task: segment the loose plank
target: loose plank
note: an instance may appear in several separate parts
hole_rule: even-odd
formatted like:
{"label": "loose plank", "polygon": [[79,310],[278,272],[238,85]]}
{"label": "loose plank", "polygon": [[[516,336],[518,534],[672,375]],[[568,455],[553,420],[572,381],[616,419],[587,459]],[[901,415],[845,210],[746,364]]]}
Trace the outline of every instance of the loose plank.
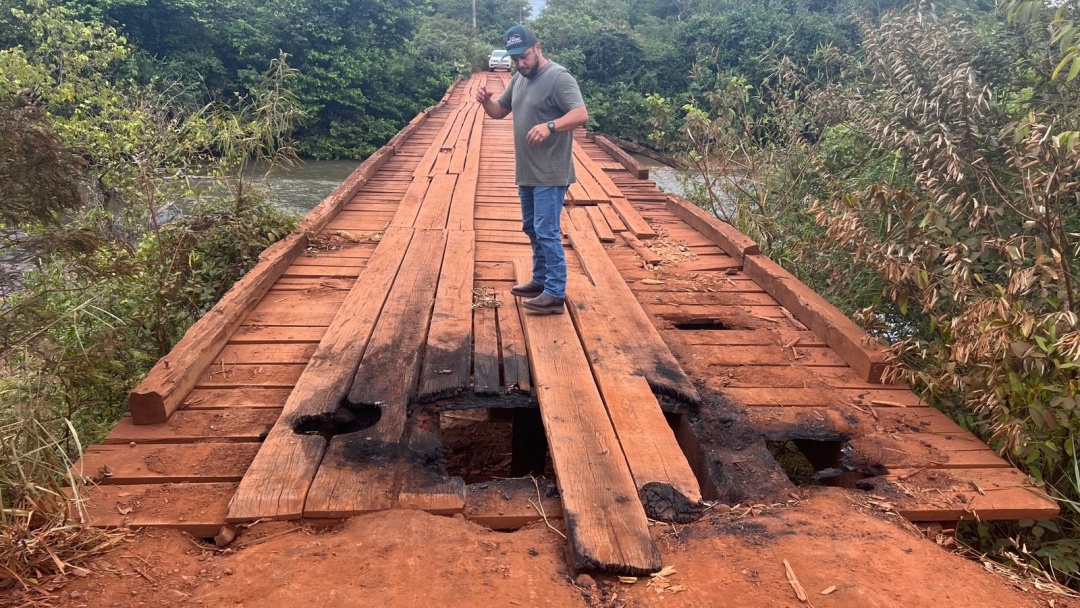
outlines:
{"label": "loose plank", "polygon": [[[637,491],[590,370],[589,364],[570,319],[565,315],[532,315],[523,313],[530,363],[535,378],[537,395],[556,473],[566,519],[573,564],[575,570],[590,570],[637,575],[654,572],[662,566],[660,556],[651,538],[644,509],[636,497]],[[528,263],[515,262],[515,275],[519,281],[527,281],[531,273]]]}
{"label": "loose plank", "polygon": [[606,302],[601,314],[613,320],[611,326],[618,344],[632,353],[634,365],[644,376],[654,390],[692,403],[698,403],[700,398],[695,387],[675,358],[625,282],[592,231],[588,228],[589,222],[580,209],[573,209],[570,213],[572,220],[565,225],[574,250],[586,274],[605,296]]}
{"label": "loose plank", "polygon": [[569,280],[570,311],[590,364],[602,397],[638,490],[638,494],[648,516],[653,519],[685,523],[699,519],[702,510],[700,486],[647,382],[620,341],[623,337],[612,329],[618,322],[607,314],[606,295],[582,276],[574,273]]}

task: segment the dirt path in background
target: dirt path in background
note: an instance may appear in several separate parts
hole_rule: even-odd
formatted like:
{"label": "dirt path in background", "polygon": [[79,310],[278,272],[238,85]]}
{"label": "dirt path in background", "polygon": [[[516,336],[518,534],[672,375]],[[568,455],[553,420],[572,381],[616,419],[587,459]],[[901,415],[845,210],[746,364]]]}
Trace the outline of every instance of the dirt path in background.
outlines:
{"label": "dirt path in background", "polygon": [[[1017,585],[947,551],[886,515],[867,512],[849,492],[822,488],[797,504],[765,509],[754,515],[715,512],[691,526],[656,525],[652,528],[665,562],[675,569],[668,577],[626,584],[613,577],[575,580],[565,564],[563,539],[540,523],[513,533],[497,533],[458,518],[441,517],[413,511],[389,511],[355,518],[321,532],[285,523],[261,523],[246,531],[226,551],[217,551],[180,533],[165,531],[135,533],[130,542],[92,563],[94,574],[71,582],[54,596],[52,605],[98,607],[214,606],[425,607],[585,606],[590,607],[851,607],[868,608],[892,606],[950,608],[1080,607],[1079,601],[1034,591],[1030,585]],[[801,604],[785,576],[783,560],[789,561],[810,602]]]}

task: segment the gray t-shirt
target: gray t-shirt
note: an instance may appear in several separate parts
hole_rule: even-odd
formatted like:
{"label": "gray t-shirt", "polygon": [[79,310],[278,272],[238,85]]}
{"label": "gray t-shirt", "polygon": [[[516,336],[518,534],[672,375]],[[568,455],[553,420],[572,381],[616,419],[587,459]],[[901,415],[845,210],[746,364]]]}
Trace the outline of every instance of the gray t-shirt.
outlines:
{"label": "gray t-shirt", "polygon": [[561,65],[550,61],[531,79],[524,78],[520,73],[514,75],[509,85],[498,100],[499,104],[513,112],[516,183],[521,186],[567,186],[575,181],[572,157],[573,132],[561,132],[551,133],[540,146],[530,146],[526,140],[527,134],[533,127],[561,117],[573,108],[585,105],[576,79]]}

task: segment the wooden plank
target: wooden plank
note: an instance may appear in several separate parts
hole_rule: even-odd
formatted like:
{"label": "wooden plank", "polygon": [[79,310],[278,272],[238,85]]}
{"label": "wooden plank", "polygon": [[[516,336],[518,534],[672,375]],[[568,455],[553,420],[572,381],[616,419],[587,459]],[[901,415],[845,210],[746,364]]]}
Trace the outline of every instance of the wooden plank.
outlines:
{"label": "wooden plank", "polygon": [[186,443],[188,444],[126,445],[97,445],[86,448],[81,459],[72,467],[72,473],[78,477],[88,479],[99,484],[128,484],[239,481],[260,447],[254,443]]}
{"label": "wooden plank", "polygon": [[303,508],[305,517],[329,518],[345,517],[392,508],[396,500],[401,477],[400,444],[388,444],[375,440],[363,433],[351,433],[333,437],[319,467]]}
{"label": "wooden plank", "polygon": [[691,346],[691,353],[700,359],[703,364],[710,366],[764,366],[793,365],[810,367],[843,365],[844,361],[830,349],[810,348],[784,349],[779,346],[722,346],[718,347],[702,345]]}
{"label": "wooden plank", "polygon": [[[530,366],[534,373],[538,398],[565,514],[574,569],[638,575],[661,569],[661,559],[648,531],[648,523],[642,504],[634,499],[637,491],[589,368],[589,364],[568,315],[532,315],[522,313],[527,338]],[[523,283],[532,275],[529,264],[515,261],[515,276]]]}
{"label": "wooden plank", "polygon": [[402,199],[389,225],[393,227],[409,227],[413,226],[431,182],[427,175],[415,177]]}
{"label": "wooden plank", "polygon": [[185,410],[214,409],[240,407],[267,408],[280,408],[284,405],[292,388],[262,388],[241,387],[237,388],[199,389],[191,390],[184,403]]}
{"label": "wooden plank", "polygon": [[593,229],[601,242],[615,242],[616,238],[599,207],[588,207],[586,210]]}
{"label": "wooden plank", "polygon": [[655,230],[640,216],[631,203],[624,198],[611,198],[611,206],[616,212],[626,227],[627,231],[639,238],[654,238],[657,236]]}
{"label": "wooden plank", "polygon": [[418,395],[420,402],[457,395],[469,387],[472,362],[472,329],[473,273],[473,237],[471,232],[449,231],[426,345]]}
{"label": "wooden plank", "polygon": [[[885,488],[894,489],[886,496],[895,506],[897,512],[911,521],[1007,520],[1024,519],[1042,520],[1055,518],[1059,513],[1059,506],[1040,489],[1030,483],[1024,475],[1015,469],[977,469],[921,470],[895,470],[882,479]],[[897,490],[901,485],[909,489],[914,497]]]}
{"label": "wooden plank", "polygon": [[215,536],[226,523],[225,518],[228,502],[238,484],[232,483],[180,483],[176,484],[104,485],[85,488],[85,500],[82,504],[87,522],[92,526],[106,528],[132,527],[137,528],[169,528],[187,532],[198,538],[209,538]]}
{"label": "wooden plank", "polygon": [[945,436],[967,434],[965,430],[938,410],[931,408],[876,408],[877,418],[870,415],[865,407],[861,410],[848,406],[789,408],[775,406],[749,408],[746,413],[752,425],[774,439],[791,435],[793,429],[821,430],[847,436],[857,436],[880,432],[885,433],[934,434]]}
{"label": "wooden plank", "polygon": [[405,228],[389,228],[366,268],[321,341],[318,349],[286,402],[281,418],[273,428],[240,484],[229,510],[229,518],[234,521],[246,521],[262,518],[299,518],[303,511],[304,501],[326,446],[326,440],[320,435],[296,434],[292,425],[306,416],[324,415],[335,411],[345,396],[397,274],[413,231]]}
{"label": "wooden plank", "polygon": [[831,304],[773,261],[759,255],[748,255],[744,261],[745,272],[803,323],[824,341],[864,379],[871,383],[880,382],[885,368],[885,353],[862,329]]}
{"label": "wooden plank", "polygon": [[426,194],[422,205],[417,215],[414,225],[416,229],[445,229],[447,224],[447,218],[450,211],[451,201],[458,178],[458,175],[440,174],[434,177]]}
{"label": "wooden plank", "polygon": [[701,401],[696,389],[631,291],[591,230],[579,230],[578,226],[588,226],[588,221],[582,217],[582,210],[576,209],[570,211],[573,222],[567,223],[569,238],[587,276],[606,296],[607,303],[603,309],[597,308],[618,336],[617,343],[631,353],[634,364],[655,391],[692,403]]}
{"label": "wooden plank", "polygon": [[497,314],[499,341],[501,348],[503,375],[503,386],[507,392],[521,391],[527,393],[531,390],[532,383],[528,363],[528,354],[519,309],[513,302],[508,302],[497,309]]}
{"label": "wooden plank", "polygon": [[867,404],[873,407],[930,407],[927,403],[909,390],[868,390],[825,388],[729,388],[724,391],[724,395],[746,406],[812,407],[819,406],[825,407],[850,402],[865,408]]}
{"label": "wooden plank", "polygon": [[621,342],[624,337],[613,329],[606,304],[607,294],[600,291],[581,275],[574,274],[569,277],[569,310],[591,366],[592,372],[629,467],[646,513],[650,518],[663,521],[686,523],[697,520],[702,513],[701,490],[697,480],[646,380]]}
{"label": "wooden plank", "polygon": [[134,421],[139,424],[150,424],[163,422],[180,407],[186,394],[193,388],[204,370],[214,359],[234,331],[238,328],[252,306],[256,303],[307,245],[307,238],[302,234],[293,234],[270,247],[260,255],[260,260],[253,269],[237,282],[213,308],[189,329],[168,355],[159,360],[144,379],[131,392],[127,402]]}
{"label": "wooden plank", "polygon": [[757,244],[729,224],[718,219],[686,199],[673,195],[667,195],[667,208],[680,218],[741,263],[745,256],[761,254]]}
{"label": "wooden plank", "polygon": [[326,326],[264,326],[248,325],[239,327],[229,340],[229,345],[295,343],[312,342],[317,344],[326,332]]}
{"label": "wooden plank", "polygon": [[104,439],[105,444],[177,443],[203,441],[259,441],[275,423],[279,415],[278,409],[252,408],[225,409],[193,411],[179,410],[165,422],[153,425],[135,425],[130,416],[124,416]]}
{"label": "wooden plank", "polygon": [[603,215],[607,222],[613,232],[618,233],[623,232],[627,230],[626,226],[617,212],[609,203],[604,205],[599,205],[598,208]]}
{"label": "wooden plank", "polygon": [[414,235],[364,355],[356,372],[348,399],[353,405],[379,406],[382,414],[373,436],[387,442],[400,440],[404,432],[407,405],[416,395],[421,363],[420,359],[429,326],[448,234],[441,230],[420,230]]}
{"label": "wooden plank", "polygon": [[197,385],[198,388],[257,387],[268,387],[286,388],[294,386],[304,369],[304,364],[220,364],[208,367],[204,372]]}
{"label": "wooden plank", "polygon": [[[453,230],[472,231],[474,227],[474,212],[477,184],[479,177],[479,168],[483,135],[484,112],[476,111],[470,138],[469,151],[452,197],[449,217],[447,223],[447,228]],[[455,167],[452,163],[451,171]]]}
{"label": "wooden plank", "polygon": [[597,145],[618,162],[632,175],[638,179],[649,179],[649,170],[638,162],[637,160],[617,146],[607,138],[601,135],[598,134],[594,135],[593,140]]}
{"label": "wooden plank", "polygon": [[270,344],[227,344],[223,349],[211,366],[226,366],[237,363],[252,364],[294,364],[299,363],[306,364],[315,351],[317,344],[313,342],[285,342]]}
{"label": "wooden plank", "polygon": [[590,161],[584,153],[579,151],[578,145],[574,141],[574,158],[576,183],[581,188],[575,190],[574,204],[585,205],[595,205],[609,202],[609,197],[585,164]]}
{"label": "wooden plank", "polygon": [[[477,524],[496,530],[515,530],[542,519],[546,516],[548,520],[562,519],[562,506],[558,498],[554,498],[554,484],[547,480],[537,480],[536,485],[532,479],[497,479],[479,484],[470,484],[467,488],[464,514],[465,518]],[[536,509],[537,503],[543,508],[544,516]]]}
{"label": "wooden plank", "polygon": [[624,232],[619,235],[623,240],[641,259],[647,265],[654,266],[662,264],[662,260],[660,256],[646,246],[630,232]]}
{"label": "wooden plank", "polygon": [[[476,394],[498,394],[500,389],[498,332],[496,322],[496,313],[494,308],[481,306],[473,309],[473,331],[474,337],[473,352],[473,389]],[[504,306],[509,304],[504,302]]]}

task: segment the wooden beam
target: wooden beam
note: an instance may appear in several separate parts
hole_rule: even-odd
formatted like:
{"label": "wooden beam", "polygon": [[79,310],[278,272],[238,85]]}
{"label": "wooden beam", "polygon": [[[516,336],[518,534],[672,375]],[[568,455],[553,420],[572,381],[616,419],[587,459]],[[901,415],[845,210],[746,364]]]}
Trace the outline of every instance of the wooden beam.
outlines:
{"label": "wooden beam", "polygon": [[863,379],[872,383],[880,383],[886,364],[885,352],[866,332],[830,303],[772,260],[760,255],[749,255],[743,260],[744,272],[834,350]]}
{"label": "wooden beam", "polygon": [[592,140],[604,151],[621,164],[632,175],[638,179],[649,179],[649,169],[640,164],[636,159],[616,145],[609,139],[602,135],[594,134]]}
{"label": "wooden beam", "polygon": [[[536,380],[536,389],[565,514],[574,569],[636,575],[651,573],[662,568],[661,558],[651,538],[645,511],[636,497],[637,491],[574,327],[567,315],[536,315],[523,313],[530,365]],[[517,281],[526,282],[532,274],[528,262],[514,261]]]}
{"label": "wooden beam", "polygon": [[756,243],[729,224],[711,215],[689,201],[678,196],[669,194],[667,198],[667,206],[670,211],[699,232],[734,258],[741,264],[745,256],[759,254],[760,250]]}
{"label": "wooden beam", "polygon": [[250,311],[291,263],[306,248],[307,238],[301,234],[292,234],[270,247],[261,254],[259,263],[233,286],[213,308],[189,329],[169,353],[159,361],[129,395],[128,402],[135,424],[151,424],[164,422],[179,408],[206,368],[211,364]]}

